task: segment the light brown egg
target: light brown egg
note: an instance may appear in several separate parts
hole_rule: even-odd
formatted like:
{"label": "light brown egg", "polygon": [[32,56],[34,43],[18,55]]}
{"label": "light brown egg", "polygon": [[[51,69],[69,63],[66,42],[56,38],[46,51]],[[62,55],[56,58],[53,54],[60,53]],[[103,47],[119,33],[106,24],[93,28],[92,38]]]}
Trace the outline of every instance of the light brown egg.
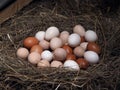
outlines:
{"label": "light brown egg", "polygon": [[40,55],[42,53],[43,49],[40,45],[34,45],[30,50],[30,52],[38,52]]}
{"label": "light brown egg", "polygon": [[65,45],[61,48],[66,49],[64,50],[68,53],[66,54],[72,54],[73,52],[72,48],[68,45]]}
{"label": "light brown egg", "polygon": [[38,68],[41,67],[39,68],[46,67],[50,67],[50,64],[48,60],[40,60],[42,61],[38,62],[37,66]]}
{"label": "light brown egg", "polygon": [[60,34],[60,38],[62,39],[63,43],[64,44],[68,42],[69,32],[67,31],[62,31]]}
{"label": "light brown egg", "polygon": [[87,46],[87,49],[91,51],[93,51],[99,54],[100,54],[100,50],[101,52],[100,47],[100,46],[94,42],[89,42]]}
{"label": "light brown egg", "polygon": [[29,49],[33,46],[38,44],[40,42],[34,37],[28,37],[26,39],[25,37],[23,44],[25,45],[23,46]]}
{"label": "light brown egg", "polygon": [[66,58],[66,60],[76,60],[76,56],[73,54],[68,54]]}
{"label": "light brown egg", "polygon": [[76,56],[78,57],[82,57],[83,56],[85,51],[82,47],[78,46],[76,47],[75,47],[73,51]]}
{"label": "light brown egg", "polygon": [[41,40],[39,43],[40,46],[45,50],[50,48],[50,43],[49,42],[45,40]]}
{"label": "light brown egg", "polygon": [[63,63],[59,61],[55,60],[54,59],[51,63],[51,67],[57,67],[55,68],[62,67],[63,67]]}

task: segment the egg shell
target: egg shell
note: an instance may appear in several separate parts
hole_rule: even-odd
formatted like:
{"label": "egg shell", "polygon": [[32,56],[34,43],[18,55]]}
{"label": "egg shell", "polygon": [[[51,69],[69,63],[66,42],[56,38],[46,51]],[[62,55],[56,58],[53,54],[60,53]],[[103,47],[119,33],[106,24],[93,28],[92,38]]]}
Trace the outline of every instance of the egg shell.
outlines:
{"label": "egg shell", "polygon": [[36,45],[32,46],[32,48],[30,50],[30,52],[38,52],[40,55],[42,53],[43,49],[40,45]]}
{"label": "egg shell", "polygon": [[93,51],[99,54],[100,54],[100,46],[94,42],[89,42],[87,46],[87,48],[89,51]]}
{"label": "egg shell", "polygon": [[82,47],[78,46],[76,47],[75,47],[73,51],[74,53],[77,57],[82,57],[84,55],[85,51]]}
{"label": "egg shell", "polygon": [[41,57],[39,53],[35,52],[31,52],[28,56],[28,61],[32,64],[37,64],[41,59]]}
{"label": "egg shell", "polygon": [[68,45],[64,45],[62,48],[68,53],[66,54],[72,54],[73,52],[72,48]]}
{"label": "egg shell", "polygon": [[89,31],[86,31],[85,36],[85,40],[89,42],[95,42],[98,38],[97,34],[95,34],[97,33],[91,30],[87,30]]}
{"label": "egg shell", "polygon": [[54,50],[54,59],[60,61],[64,61],[66,58],[67,53],[66,52],[63,48],[58,48]]}
{"label": "egg shell", "polygon": [[87,49],[88,42],[83,42],[80,44],[80,48],[81,46],[84,50],[88,50]]}
{"label": "egg shell", "polygon": [[59,61],[55,60],[54,59],[51,63],[51,67],[57,67],[55,68],[63,67],[63,63]]}
{"label": "egg shell", "polygon": [[35,36],[39,41],[44,40],[45,36],[45,31],[38,31],[35,35]]}
{"label": "egg shell", "polygon": [[60,37],[63,43],[63,44],[68,43],[69,32],[67,31],[63,31],[60,33]]}
{"label": "egg shell", "polygon": [[83,58],[79,58],[75,61],[79,64],[80,68],[85,69],[87,69],[89,65],[88,61],[87,61]]}
{"label": "egg shell", "polygon": [[79,45],[81,40],[80,36],[78,34],[74,33],[70,35],[69,35],[68,39],[68,43],[71,47],[75,47]]}
{"label": "egg shell", "polygon": [[56,50],[54,49],[59,48],[63,46],[63,44],[61,39],[57,37],[55,37],[51,39],[50,43],[50,47],[52,50]]}
{"label": "egg shell", "polygon": [[73,54],[67,54],[66,60],[76,60],[76,56]]}
{"label": "egg shell", "polygon": [[48,60],[42,60],[38,62],[37,66],[38,68],[41,67],[39,68],[44,67],[50,67],[50,64]]}
{"label": "egg shell", "polygon": [[16,53],[18,57],[25,59],[28,57],[29,53],[28,49],[24,48],[25,47],[22,47],[18,48]]}
{"label": "egg shell", "polygon": [[59,35],[60,33],[58,28],[54,26],[49,27],[46,31],[45,38],[45,39],[49,41],[50,40],[54,37],[60,36]]}
{"label": "egg shell", "polygon": [[66,60],[63,65],[66,69],[75,70],[75,71],[78,70],[76,71],[80,70],[80,68],[76,61],[72,60]]}
{"label": "egg shell", "polygon": [[25,38],[23,42],[24,46],[25,47],[29,49],[33,46],[39,44],[39,41],[34,37],[29,37]]}
{"label": "egg shell", "polygon": [[87,51],[84,53],[84,57],[89,63],[94,64],[99,62],[99,57],[97,53],[93,51]]}
{"label": "egg shell", "polygon": [[51,61],[53,58],[53,53],[48,50],[44,50],[41,54],[41,58],[46,60]]}
{"label": "egg shell", "polygon": [[84,42],[85,42],[85,37],[80,37],[81,39],[81,43]]}
{"label": "egg shell", "polygon": [[40,46],[45,50],[50,48],[50,43],[49,42],[45,40],[41,40],[39,43]]}
{"label": "egg shell", "polygon": [[84,36],[85,34],[85,30],[83,26],[79,25],[75,25],[73,29],[73,32],[79,34],[80,36]]}

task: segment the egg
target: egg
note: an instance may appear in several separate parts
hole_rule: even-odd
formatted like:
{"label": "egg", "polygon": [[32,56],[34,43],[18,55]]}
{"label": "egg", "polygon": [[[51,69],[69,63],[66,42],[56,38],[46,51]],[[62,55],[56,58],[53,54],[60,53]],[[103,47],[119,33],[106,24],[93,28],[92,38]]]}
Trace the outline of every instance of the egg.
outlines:
{"label": "egg", "polygon": [[16,53],[18,57],[25,59],[28,57],[29,53],[28,49],[24,48],[25,47],[22,47],[18,48]]}
{"label": "egg", "polygon": [[50,47],[52,50],[56,50],[54,49],[59,48],[63,46],[62,40],[60,38],[56,37],[55,37],[51,39],[50,42]]}
{"label": "egg", "polygon": [[66,60],[63,65],[63,67],[67,68],[65,69],[76,70],[74,71],[78,70],[76,71],[80,70],[80,68],[76,61],[72,60]]}
{"label": "egg", "polygon": [[77,57],[82,57],[84,55],[85,51],[82,47],[78,46],[76,47],[75,47],[73,51],[74,53]]}
{"label": "egg", "polygon": [[87,69],[89,65],[88,61],[87,61],[83,58],[79,58],[75,61],[79,64],[80,68],[85,69]]}
{"label": "egg", "polygon": [[81,46],[84,50],[88,50],[87,49],[88,42],[84,42],[80,44],[80,48]]}
{"label": "egg", "polygon": [[45,31],[38,31],[35,35],[35,36],[39,41],[44,40],[45,36]]}
{"label": "egg", "polygon": [[92,31],[93,30],[88,30],[87,32],[86,30],[85,36],[85,40],[89,42],[95,42],[98,38],[96,32]]}
{"label": "egg", "polygon": [[69,32],[67,31],[63,31],[60,33],[60,37],[63,43],[64,44],[68,42]]}
{"label": "egg", "polygon": [[54,26],[49,27],[46,31],[45,38],[46,40],[50,40],[54,37],[60,36],[59,35],[60,33],[58,28]]}
{"label": "egg", "polygon": [[32,48],[30,50],[30,52],[38,52],[40,55],[42,53],[43,49],[40,45],[36,45],[32,46]]}
{"label": "egg", "polygon": [[45,67],[50,67],[50,64],[48,60],[42,60],[38,62],[37,65],[38,68]]}
{"label": "egg", "polygon": [[25,47],[29,49],[33,46],[39,44],[39,41],[34,37],[29,37],[25,38],[23,42],[24,46]]}
{"label": "egg", "polygon": [[71,47],[75,47],[79,45],[81,40],[80,36],[78,34],[74,33],[72,34],[68,37],[68,43]]}
{"label": "egg", "polygon": [[44,50],[41,54],[41,58],[46,60],[51,61],[53,58],[53,53],[48,50]]}
{"label": "egg", "polygon": [[28,61],[32,64],[37,64],[41,59],[41,57],[39,53],[35,52],[31,52],[28,56]]}
{"label": "egg", "polygon": [[85,37],[80,37],[81,39],[81,43],[84,42],[85,42]]}
{"label": "egg", "polygon": [[45,40],[41,40],[39,43],[40,46],[45,50],[50,48],[50,43],[49,42]]}
{"label": "egg", "polygon": [[66,58],[67,53],[66,52],[63,48],[58,48],[56,49],[55,49],[53,53],[54,53],[54,59],[60,61],[64,61]]}
{"label": "egg", "polygon": [[72,54],[73,52],[72,48],[68,45],[64,45],[62,48],[68,53],[66,54]]}
{"label": "egg", "polygon": [[76,60],[76,56],[73,54],[67,54],[66,60]]}
{"label": "egg", "polygon": [[79,34],[80,36],[84,36],[85,34],[85,30],[83,26],[79,25],[75,25],[73,29],[73,32]]}
{"label": "egg", "polygon": [[54,59],[51,63],[51,67],[57,67],[55,68],[63,67],[63,63],[59,61],[55,60]]}
{"label": "egg", "polygon": [[87,46],[87,49],[91,51],[93,51],[99,54],[100,54],[100,46],[94,42],[89,42]]}
{"label": "egg", "polygon": [[97,53],[93,51],[86,51],[84,54],[84,58],[90,63],[94,64],[99,62],[99,57]]}

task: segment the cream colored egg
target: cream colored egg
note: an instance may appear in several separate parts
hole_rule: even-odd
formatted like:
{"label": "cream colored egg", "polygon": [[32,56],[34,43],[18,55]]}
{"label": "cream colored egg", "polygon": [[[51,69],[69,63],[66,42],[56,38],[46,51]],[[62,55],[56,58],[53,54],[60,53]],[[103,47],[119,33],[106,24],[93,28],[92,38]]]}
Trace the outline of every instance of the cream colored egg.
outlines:
{"label": "cream colored egg", "polygon": [[85,51],[82,47],[78,46],[76,47],[75,47],[73,51],[74,53],[77,57],[82,57],[84,55]]}
{"label": "cream colored egg", "polygon": [[63,44],[68,43],[69,32],[67,31],[62,31],[60,34],[60,38],[62,39],[63,43]]}
{"label": "cream colored egg", "polygon": [[54,59],[51,63],[51,67],[57,67],[55,68],[62,67],[63,67],[63,63],[59,61],[55,60]]}
{"label": "cream colored egg", "polygon": [[50,64],[48,60],[42,60],[38,62],[37,66],[38,68],[41,67],[50,67]]}
{"label": "cream colored egg", "polygon": [[50,43],[49,42],[45,40],[41,40],[39,43],[40,46],[45,50],[50,48]]}
{"label": "cream colored egg", "polygon": [[85,50],[87,50],[87,48],[88,42],[84,42],[79,45]]}

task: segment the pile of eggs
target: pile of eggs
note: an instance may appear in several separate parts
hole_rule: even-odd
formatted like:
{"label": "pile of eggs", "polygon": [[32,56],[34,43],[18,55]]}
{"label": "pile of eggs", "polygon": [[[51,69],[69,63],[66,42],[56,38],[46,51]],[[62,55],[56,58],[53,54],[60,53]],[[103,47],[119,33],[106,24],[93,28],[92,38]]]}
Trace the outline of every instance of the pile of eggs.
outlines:
{"label": "pile of eggs", "polygon": [[99,46],[96,42],[98,38],[97,33],[91,30],[89,30],[85,31],[84,27],[80,25],[76,25],[73,29],[73,33],[70,34],[68,31],[64,31],[60,32],[58,28],[54,26],[49,27],[46,31],[39,31],[35,34],[34,38],[33,36],[25,38],[23,42],[23,47],[18,48],[17,51],[17,56],[26,60],[32,64],[37,66],[38,67],[57,67],[55,68],[63,67],[74,70],[86,69],[91,65],[99,62],[100,47]]}

